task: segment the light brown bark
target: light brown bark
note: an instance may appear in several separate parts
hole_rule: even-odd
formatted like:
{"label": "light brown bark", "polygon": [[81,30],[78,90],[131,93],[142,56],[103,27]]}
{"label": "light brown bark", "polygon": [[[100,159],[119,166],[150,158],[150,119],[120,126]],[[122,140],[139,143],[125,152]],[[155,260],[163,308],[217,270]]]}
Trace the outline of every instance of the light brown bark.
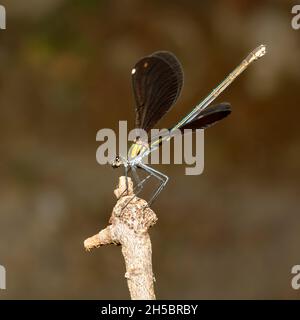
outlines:
{"label": "light brown bark", "polygon": [[127,281],[132,300],[140,299],[151,300],[155,299],[154,286],[154,278],[152,268],[152,253],[151,242],[148,229],[156,223],[157,219],[156,215],[147,205],[146,201],[137,197],[132,198],[134,195],[132,181],[128,177],[128,190],[124,192],[126,189],[126,181],[125,177],[119,177],[119,184],[114,193],[118,199],[117,203],[114,208],[107,227],[94,236],[89,238],[84,241],[84,247],[89,251],[94,248],[110,244],[121,245],[126,267],[125,277]]}

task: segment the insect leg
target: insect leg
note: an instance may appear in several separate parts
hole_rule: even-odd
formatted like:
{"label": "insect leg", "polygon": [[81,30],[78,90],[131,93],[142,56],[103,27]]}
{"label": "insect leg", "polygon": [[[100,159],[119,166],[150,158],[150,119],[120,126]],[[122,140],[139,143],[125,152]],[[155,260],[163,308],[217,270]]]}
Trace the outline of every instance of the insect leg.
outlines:
{"label": "insect leg", "polygon": [[[135,179],[136,183],[136,184],[133,191],[134,193],[135,194],[131,197],[123,208],[124,209],[138,194],[142,191],[144,184],[152,175],[151,173],[142,180],[140,180],[140,177],[139,177],[135,166],[131,166],[132,171],[134,179]],[[135,191],[136,190],[138,191]]]}
{"label": "insect leg", "polygon": [[140,164],[141,169],[142,168],[160,181],[160,185],[159,186],[156,190],[151,198],[148,202],[149,207],[151,205],[152,205],[155,200],[163,189],[167,183],[169,178],[164,174],[144,164]]}
{"label": "insect leg", "polygon": [[131,169],[131,167],[128,163],[126,159],[122,157],[122,158],[120,157],[124,166],[124,170],[125,176],[126,187],[124,191],[121,193],[120,197],[125,196],[123,195],[127,192],[128,188],[128,173]]}
{"label": "insect leg", "polygon": [[[139,176],[135,167],[132,167],[132,170],[133,176],[137,184],[136,185],[134,188],[134,192],[136,188],[139,190],[140,190],[140,187],[142,189],[144,185],[144,183],[152,176],[150,175],[146,176],[142,181]],[[141,191],[138,191],[138,192],[139,193]]]}

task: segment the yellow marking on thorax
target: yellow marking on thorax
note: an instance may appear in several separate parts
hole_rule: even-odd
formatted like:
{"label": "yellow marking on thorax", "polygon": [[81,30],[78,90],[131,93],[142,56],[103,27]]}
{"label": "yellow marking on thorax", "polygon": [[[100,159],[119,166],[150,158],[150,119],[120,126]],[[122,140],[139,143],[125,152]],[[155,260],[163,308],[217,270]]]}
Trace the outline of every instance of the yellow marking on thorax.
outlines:
{"label": "yellow marking on thorax", "polygon": [[134,143],[131,147],[129,151],[129,158],[133,159],[138,156],[141,155],[147,150],[147,146],[143,144],[139,143]]}
{"label": "yellow marking on thorax", "polygon": [[130,151],[131,151],[130,156],[132,158],[134,158],[139,155],[140,152],[143,146],[139,144],[133,144]]}

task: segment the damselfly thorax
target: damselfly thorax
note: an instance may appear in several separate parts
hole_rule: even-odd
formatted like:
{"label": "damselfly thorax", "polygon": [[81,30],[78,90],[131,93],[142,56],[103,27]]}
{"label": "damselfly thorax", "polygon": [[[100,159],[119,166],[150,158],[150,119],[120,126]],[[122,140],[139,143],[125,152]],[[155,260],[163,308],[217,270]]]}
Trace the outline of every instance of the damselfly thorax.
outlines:
{"label": "damselfly thorax", "polygon": [[131,146],[128,152],[128,157],[127,159],[129,163],[134,164],[141,161],[141,160],[149,151],[149,147],[148,143],[141,140],[142,139],[137,139]]}

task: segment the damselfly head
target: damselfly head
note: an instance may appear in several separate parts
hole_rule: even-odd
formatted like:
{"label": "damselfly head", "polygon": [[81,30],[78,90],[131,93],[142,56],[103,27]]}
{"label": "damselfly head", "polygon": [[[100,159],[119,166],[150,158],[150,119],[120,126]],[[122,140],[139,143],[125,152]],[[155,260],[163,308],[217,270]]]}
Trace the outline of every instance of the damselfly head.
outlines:
{"label": "damselfly head", "polygon": [[117,157],[111,162],[111,166],[114,168],[117,168],[121,166],[122,165],[122,161],[119,156],[115,156]]}

